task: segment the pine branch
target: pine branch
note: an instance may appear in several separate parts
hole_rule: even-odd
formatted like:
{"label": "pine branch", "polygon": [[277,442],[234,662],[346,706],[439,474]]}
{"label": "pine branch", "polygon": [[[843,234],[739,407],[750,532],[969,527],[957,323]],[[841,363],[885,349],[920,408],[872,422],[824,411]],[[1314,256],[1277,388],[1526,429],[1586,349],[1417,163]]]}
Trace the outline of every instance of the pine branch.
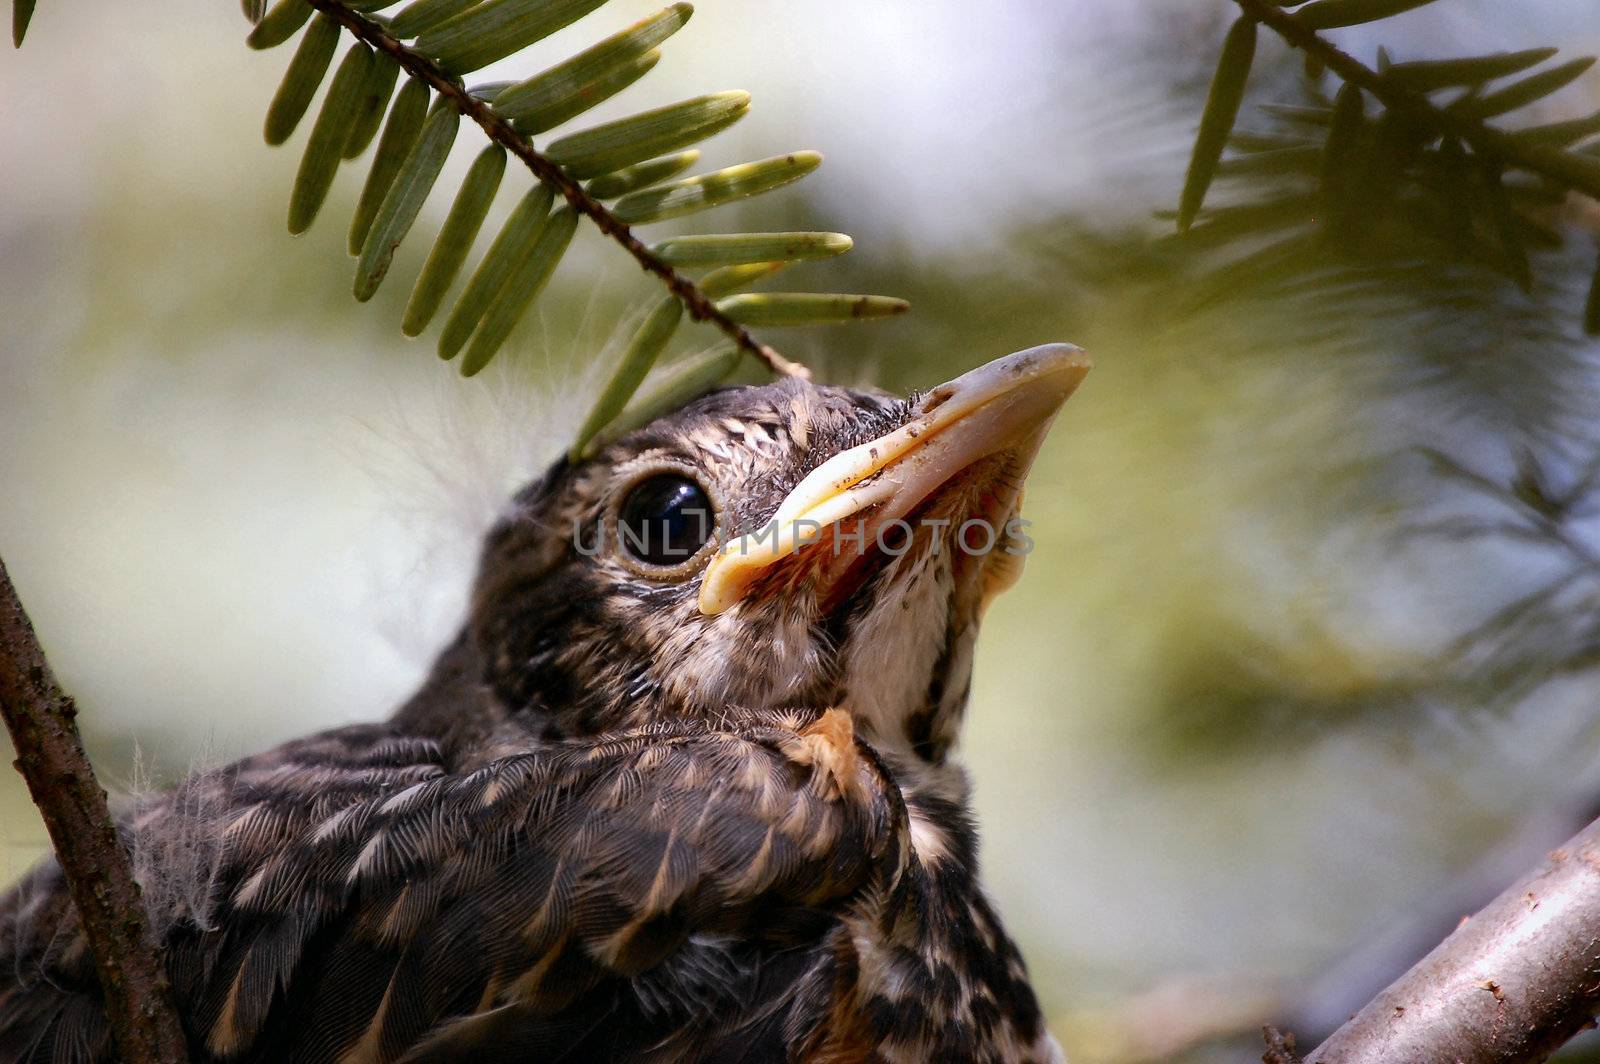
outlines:
{"label": "pine branch", "polygon": [[[1218,291],[1228,295],[1247,277],[1283,281],[1293,274],[1313,284],[1331,282],[1335,265],[1374,277],[1382,266],[1423,261],[1438,267],[1466,266],[1507,276],[1529,295],[1535,291],[1532,251],[1563,246],[1559,211],[1569,191],[1600,199],[1600,152],[1577,144],[1600,132],[1600,114],[1509,131],[1489,123],[1562,90],[1591,68],[1592,56],[1536,69],[1556,54],[1554,47],[1394,64],[1383,49],[1374,70],[1325,39],[1320,30],[1379,21],[1434,0],[1234,0],[1241,12],[1222,48],[1176,213],[1177,239],[1202,252],[1233,244],[1245,252],[1222,267]],[[1236,132],[1234,128],[1253,63],[1257,28],[1262,26],[1305,55],[1310,106],[1262,106],[1262,110],[1287,129],[1277,133]],[[1233,203],[1201,212],[1212,182],[1222,177],[1246,180],[1267,191],[1261,203]],[[1596,271],[1585,326],[1600,331],[1600,275]],[[1321,89],[1325,74],[1340,82],[1332,100]],[[1376,116],[1368,113],[1368,96],[1379,105]]]}
{"label": "pine branch", "polygon": [[1578,1032],[1592,1025],[1600,1000],[1600,926],[1600,821],[1594,822],[1550,855],[1543,865],[1511,886],[1368,1004],[1318,1048],[1304,1056],[1305,1064],[1390,1064],[1395,1061],[1447,1060],[1462,1064],[1533,1064],[1543,1061]]}
{"label": "pine branch", "polygon": [[461,83],[432,60],[410,48],[377,23],[336,0],[306,0],[312,7],[335,19],[354,36],[395,59],[401,69],[424,82],[450,102],[457,112],[475,121],[489,138],[520,159],[536,178],[563,196],[573,208],[591,220],[603,234],[622,246],[646,271],[656,276],[681,301],[692,319],[712,323],[740,349],[754,355],[775,373],[809,379],[809,371],[754,338],[748,329],[717,308],[695,283],[671,266],[633,235],[629,227],[560,166],[534,148],[533,144],[483,101],[472,95]]}
{"label": "pine branch", "polygon": [[[750,336],[749,327],[835,324],[889,318],[909,309],[904,299],[831,293],[742,293],[789,263],[844,254],[853,244],[843,233],[719,233],[643,245],[629,228],[695,214],[782,188],[815,171],[822,155],[804,150],[679,178],[701,155],[693,146],[745,117],[750,94],[736,91],[700,95],[565,134],[536,149],[530,138],[566,123],[629,87],[656,66],[661,45],[688,22],[694,6],[681,0],[522,81],[465,84],[464,75],[523,49],[605,5],[605,0],[412,0],[392,15],[376,13],[401,0],[278,0],[268,11],[247,0],[251,48],[273,48],[301,36],[267,114],[265,139],[276,146],[291,137],[329,71],[345,29],[355,38],[334,72],[305,144],[287,216],[291,234],[307,231],[324,204],[341,163],[359,157],[383,125],[350,228],[347,250],[358,259],[352,294],[367,302],[383,283],[441,173],[466,115],[490,138],[462,183],[408,300],[400,330],[415,337],[428,328],[466,263],[500,186],[507,153],[516,154],[535,179],[479,259],[439,330],[437,353],[471,377],[496,356],[552,277],[584,216],[666,286],[679,312],[647,318],[647,334],[633,336],[569,453],[587,454],[611,417],[633,420],[635,393],[663,355],[683,317],[711,323],[773,372],[805,378],[808,372]],[[703,373],[737,368],[718,358],[698,367],[692,379],[713,388]],[[717,267],[692,280],[678,271]]]}
{"label": "pine branch", "polygon": [[1588,160],[1494,128],[1483,121],[1449,110],[1371,69],[1324,38],[1298,16],[1266,0],[1233,0],[1252,19],[1270,28],[1289,44],[1321,64],[1345,82],[1364,89],[1390,109],[1411,118],[1444,135],[1463,141],[1485,156],[1501,160],[1506,165],[1542,176],[1600,199],[1600,161]]}
{"label": "pine branch", "polygon": [[0,560],[0,708],[17,754],[14,765],[26,780],[32,798],[42,814],[96,964],[109,1023],[124,1064],[183,1064],[187,1059],[187,1045],[159,953],[146,922],[140,889],[77,730],[75,702],[59,688],[29,619]]}

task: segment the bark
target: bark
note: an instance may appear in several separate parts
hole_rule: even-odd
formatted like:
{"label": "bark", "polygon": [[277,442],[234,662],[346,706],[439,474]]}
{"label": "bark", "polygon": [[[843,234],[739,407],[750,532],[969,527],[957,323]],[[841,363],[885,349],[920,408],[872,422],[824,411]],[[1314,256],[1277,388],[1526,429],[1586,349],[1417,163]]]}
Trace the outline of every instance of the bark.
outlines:
{"label": "bark", "polygon": [[1540,867],[1523,877],[1455,931],[1303,1060],[1312,1064],[1537,1064],[1589,1025],[1600,1006],[1600,821],[1596,821],[1549,855]]}
{"label": "bark", "polygon": [[139,889],[101,788],[84,751],[76,723],[76,704],[58,685],[4,565],[0,561],[0,708],[17,754],[15,763],[43,817],[97,966],[109,1023],[124,1064],[183,1064],[187,1059],[187,1045],[159,952],[149,931]]}

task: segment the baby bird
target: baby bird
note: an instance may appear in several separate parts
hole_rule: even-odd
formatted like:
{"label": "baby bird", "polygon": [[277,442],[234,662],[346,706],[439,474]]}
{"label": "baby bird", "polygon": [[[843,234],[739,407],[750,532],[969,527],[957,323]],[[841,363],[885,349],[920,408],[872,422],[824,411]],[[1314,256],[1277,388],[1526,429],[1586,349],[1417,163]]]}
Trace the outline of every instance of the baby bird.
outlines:
{"label": "baby bird", "polygon": [[[562,461],[517,495],[486,541],[467,620],[420,690],[386,723],[331,729],[193,778],[131,813],[125,828],[172,867],[195,868],[200,906],[152,911],[195,1061],[312,1064],[627,1062],[658,1064],[1059,1062],[1019,954],[980,888],[968,779],[953,754],[968,696],[978,622],[988,599],[1015,579],[1028,543],[1018,513],[1023,479],[1050,421],[1089,369],[1078,349],[1054,345],[1018,352],[910,399],[791,381],[716,391],[574,462]],[[77,1064],[115,1059],[94,970],[58,865],[47,859],[0,902],[0,1061]]]}

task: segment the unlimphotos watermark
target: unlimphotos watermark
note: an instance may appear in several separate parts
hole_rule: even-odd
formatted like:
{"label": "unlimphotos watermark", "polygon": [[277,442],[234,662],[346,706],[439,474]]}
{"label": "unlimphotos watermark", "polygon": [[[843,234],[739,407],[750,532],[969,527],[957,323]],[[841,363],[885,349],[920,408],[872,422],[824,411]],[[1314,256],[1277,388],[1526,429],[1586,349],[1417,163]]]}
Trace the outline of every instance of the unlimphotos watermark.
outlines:
{"label": "unlimphotos watermark", "polygon": [[[835,522],[831,526],[809,519],[796,519],[785,526],[776,520],[732,541],[738,554],[775,550],[783,544],[813,545],[831,528],[830,548],[836,557],[852,546],[859,555],[873,548],[890,557],[901,557],[916,547],[918,530],[927,530],[926,548],[933,557],[942,554],[948,547],[967,556],[983,556],[999,551],[1010,556],[1025,556],[1033,551],[1035,543],[1026,531],[1033,522],[1014,516],[999,528],[983,518],[968,518],[958,524],[949,518],[892,519],[879,523],[869,532],[866,519]],[[713,534],[713,516],[708,510],[683,509],[673,518],[636,524],[601,522],[586,541],[581,525],[575,522],[571,536],[576,552],[585,557],[596,557],[604,551],[607,525],[613,524],[618,545],[638,553],[687,559],[698,553]]]}

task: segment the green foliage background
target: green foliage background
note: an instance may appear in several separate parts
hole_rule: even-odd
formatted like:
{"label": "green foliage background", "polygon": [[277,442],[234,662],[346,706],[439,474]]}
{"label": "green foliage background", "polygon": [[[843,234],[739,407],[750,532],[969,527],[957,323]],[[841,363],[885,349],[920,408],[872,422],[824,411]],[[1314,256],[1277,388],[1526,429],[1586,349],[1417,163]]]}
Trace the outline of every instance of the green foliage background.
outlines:
{"label": "green foliage background", "polygon": [[[725,208],[739,225],[852,232],[857,250],[827,267],[825,287],[906,295],[912,315],[859,330],[764,335],[832,381],[923,387],[1010,349],[1061,338],[1087,346],[1098,365],[1049,442],[1027,496],[1037,548],[1023,582],[989,615],[967,745],[985,830],[987,875],[1074,1061],[1178,1058],[1151,1040],[1210,1020],[1243,1028],[1352,991],[1350,951],[1398,942],[1407,920],[1559,841],[1600,791],[1594,700],[1595,528],[1583,475],[1596,454],[1594,349],[1579,328],[1593,257],[1594,204],[1571,200],[1551,220],[1565,244],[1536,250],[1530,294],[1489,270],[1385,262],[1378,283],[1292,286],[1215,275],[1168,236],[1195,125],[1233,4],[1176,0],[956,3],[707,1],[638,95],[619,96],[605,115],[722,87],[751,90],[754,117],[708,144],[707,163],[729,163],[804,144],[829,156],[817,177],[771,201]],[[506,489],[563,449],[609,367],[595,356],[659,294],[618,251],[582,230],[569,262],[497,364],[469,383],[395,331],[406,285],[352,305],[341,224],[287,238],[281,213],[299,151],[264,149],[257,130],[287,54],[246,52],[236,5],[209,0],[146,5],[50,0],[36,14],[26,48],[0,60],[0,545],[112,782],[133,783],[136,742],[159,780],[321,726],[382,715],[414,682],[460,608],[475,533]],[[1370,62],[1381,41],[1400,59],[1558,44],[1570,55],[1600,48],[1600,26],[1583,0],[1445,0],[1387,23],[1331,35]],[[1240,127],[1267,125],[1256,106],[1302,93],[1299,61],[1264,35]],[[6,877],[44,845],[19,783],[2,780]],[[1600,108],[1600,76],[1591,74],[1540,105],[1539,119],[1573,118]],[[569,54],[597,33],[565,31],[507,77]],[[328,212],[348,218],[360,179],[341,175]],[[1251,1033],[1185,1060],[1239,1059]],[[459,180],[479,144],[463,136],[448,170]],[[660,5],[615,0],[617,27]],[[394,269],[414,275],[427,248],[417,240]],[[424,210],[436,228],[449,199],[437,194]]]}

